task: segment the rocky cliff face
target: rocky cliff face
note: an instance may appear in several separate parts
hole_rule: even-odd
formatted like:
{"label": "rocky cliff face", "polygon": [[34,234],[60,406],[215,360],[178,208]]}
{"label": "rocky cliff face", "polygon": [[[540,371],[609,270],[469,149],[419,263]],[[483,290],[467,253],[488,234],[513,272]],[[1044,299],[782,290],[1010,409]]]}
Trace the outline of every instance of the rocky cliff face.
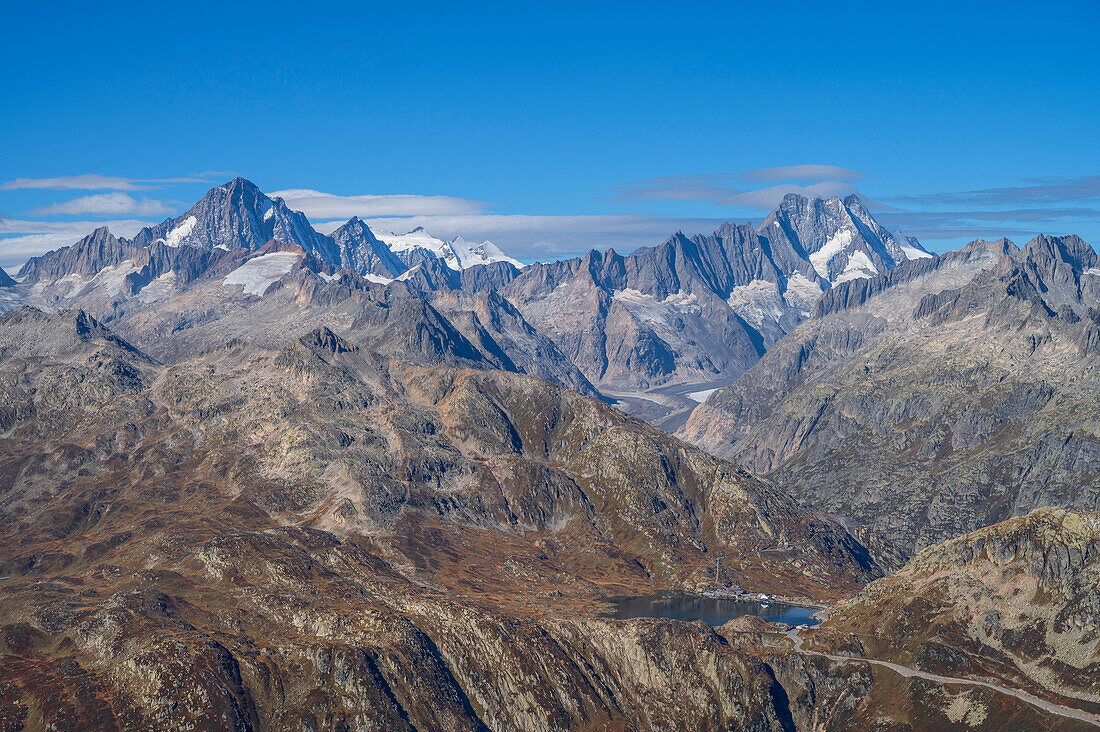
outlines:
{"label": "rocky cliff face", "polygon": [[406,266],[385,244],[380,241],[358,217],[354,217],[333,232],[332,237],[339,251],[339,266],[363,275],[370,274],[386,278],[396,278],[407,270]]}
{"label": "rocky cliff face", "polygon": [[730,309],[719,295],[681,271],[683,247],[679,238],[664,244],[660,253],[649,250],[625,257],[613,252],[591,252],[583,259],[528,267],[502,291],[534,326],[544,331],[593,383],[611,387],[631,388],[656,386],[673,379],[701,381],[729,371],[738,372],[757,359],[763,348],[754,332]]}
{"label": "rocky cliff face", "polygon": [[562,354],[552,340],[531,326],[511,303],[506,300],[494,290],[471,293],[455,290],[440,290],[431,297],[431,306],[450,319],[464,333],[484,351],[497,353],[502,365],[507,370],[537,376],[563,385],[590,396],[598,396],[598,392],[569,359]]}
{"label": "rocky cliff face", "polygon": [[882,274],[907,261],[931,257],[914,239],[885,229],[870,214],[857,196],[851,195],[845,198],[811,199],[789,193],[780,205],[761,225],[760,234],[769,239],[773,259],[783,272],[800,272],[811,280],[816,276],[833,285],[856,279],[867,278]]}
{"label": "rocky cliff face", "polygon": [[885,564],[896,567],[920,548],[1047,504],[1088,511],[1100,507],[1095,478],[1100,472],[1100,434],[1096,430],[1095,313],[1093,255],[1073,241],[1043,238],[1018,251],[1006,242],[978,242],[929,264],[913,263],[855,290],[853,284],[820,302],[820,316],[801,325],[732,386],[716,393],[694,413],[681,434],[717,453],[731,457],[770,477],[808,503],[842,518]]}
{"label": "rocky cliff face", "polygon": [[726,552],[728,579],[766,590],[834,596],[878,574],[856,542],[763,481],[577,393],[529,376],[412,363],[321,328],[272,349],[236,340],[163,367],[83,313],[21,310],[0,317],[0,380],[8,397],[0,428],[0,536],[5,592],[0,602],[0,714],[14,725],[37,726],[283,728],[290,726],[461,729],[666,728],[684,723],[699,729],[787,729],[790,713],[769,667],[704,626],[664,620],[614,621],[593,617],[604,595],[705,582],[714,550]]}

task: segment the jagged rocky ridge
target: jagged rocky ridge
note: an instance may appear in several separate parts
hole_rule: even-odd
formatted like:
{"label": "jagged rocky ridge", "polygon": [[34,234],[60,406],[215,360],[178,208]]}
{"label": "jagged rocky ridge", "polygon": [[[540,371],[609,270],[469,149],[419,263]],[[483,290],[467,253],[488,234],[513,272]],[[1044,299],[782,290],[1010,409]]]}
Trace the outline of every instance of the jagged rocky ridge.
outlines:
{"label": "jagged rocky ridge", "polygon": [[843,283],[818,303],[818,317],[800,325],[734,384],[717,392],[695,411],[680,435],[766,475],[807,503],[840,517],[886,566],[897,567],[922,547],[1046,505],[1089,511],[1100,509],[1100,433],[1096,433],[1100,310],[1100,279],[1095,252],[1076,237],[1039,237],[1020,250],[1007,241],[979,242],[930,262],[911,262],[876,280]]}
{"label": "jagged rocky ridge", "polygon": [[[106,297],[142,297],[142,290],[161,278],[144,299],[179,292],[228,252],[240,261],[274,242],[299,250],[320,263],[327,274],[343,268],[380,284],[400,279],[421,290],[497,291],[579,368],[589,381],[613,391],[630,391],[668,385],[733,379],[811,311],[817,298],[834,284],[886,271],[909,258],[929,256],[914,241],[886,231],[874,221],[855,197],[813,201],[789,195],[762,227],[725,225],[711,235],[688,238],[678,233],[660,246],[643,249],[629,256],[594,250],[583,258],[523,268],[487,242],[473,246],[460,238],[444,243],[419,230],[404,235],[376,234],[355,217],[327,237],[316,232],[302,214],[289,210],[281,199],[270,199],[249,182],[239,178],[213,189],[187,213],[144,230],[128,243],[100,230],[70,247],[30,260],[21,271],[28,304],[50,307],[71,297],[74,283],[99,278],[113,281]],[[118,273],[117,267],[130,267],[142,273]],[[92,309],[105,316],[90,303],[66,303]],[[128,277],[123,286],[113,285],[114,277]]]}
{"label": "jagged rocky ridge", "polygon": [[408,268],[385,244],[380,241],[358,217],[354,217],[334,231],[332,236],[340,252],[340,266],[363,275],[370,274],[384,278],[395,278],[403,274]]}
{"label": "jagged rocky ridge", "polygon": [[213,188],[186,213],[140,231],[131,241],[117,240],[115,244],[105,241],[108,234],[104,229],[90,236],[98,241],[81,240],[76,254],[67,247],[30,260],[20,271],[21,278],[32,284],[71,274],[93,275],[104,267],[119,263],[111,258],[121,242],[133,251],[151,248],[256,251],[274,241],[295,247],[322,262],[366,276],[396,278],[428,259],[444,261],[457,268],[469,265],[454,254],[456,248],[480,255],[466,257],[470,261],[500,259],[512,268],[516,263],[487,242],[475,247],[459,241],[439,244],[448,248],[446,252],[412,245],[397,254],[380,240],[356,216],[328,236],[317,232],[302,213],[291,210],[281,198],[268,198],[252,182],[237,177],[223,185]]}
{"label": "jagged rocky ridge", "polygon": [[760,227],[726,224],[710,235],[687,237],[679,232],[659,246],[641,249],[629,255],[594,250],[581,258],[530,266],[499,287],[533,325],[545,331],[595,385],[614,392],[648,388],[674,383],[695,383],[736,377],[794,326],[810,315],[819,296],[834,285],[876,275],[907,261],[931,258],[914,240],[885,231],[866,211],[857,198],[811,200],[790,194]]}
{"label": "jagged rocky ridge", "polygon": [[[464,295],[446,289],[425,293],[398,282],[386,289],[347,272],[339,277],[334,266],[302,251],[300,247],[273,240],[255,251],[155,244],[142,247],[113,237],[106,229],[100,229],[74,245],[25,265],[32,302],[53,307],[75,306],[87,309],[140,347],[169,362],[237,336],[270,343],[325,325],[343,333],[350,329],[370,339],[374,347],[427,363],[449,363],[468,367],[509,369],[548,378],[590,395],[596,390],[547,338],[533,329],[509,303],[492,292]],[[449,314],[443,315],[430,304],[434,298],[445,304]],[[469,309],[455,307],[460,299]]]}

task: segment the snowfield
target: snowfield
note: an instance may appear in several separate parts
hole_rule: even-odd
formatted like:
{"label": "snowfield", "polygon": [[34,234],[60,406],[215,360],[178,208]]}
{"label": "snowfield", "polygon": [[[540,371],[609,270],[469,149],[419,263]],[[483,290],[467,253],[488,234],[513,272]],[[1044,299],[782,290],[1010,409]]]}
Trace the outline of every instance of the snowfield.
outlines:
{"label": "snowfield", "polygon": [[878,274],[878,271],[866,253],[861,251],[856,251],[851,254],[844,270],[834,281],[834,285],[850,280],[862,278],[871,278]]}
{"label": "snowfield", "polygon": [[823,291],[821,287],[816,281],[812,281],[800,273],[796,272],[789,275],[786,289],[783,295],[785,301],[788,305],[799,308],[804,317],[809,317],[814,305],[821,295]]}
{"label": "snowfield", "polygon": [[380,230],[372,232],[395,254],[407,253],[421,250],[443,261],[452,270],[459,271],[478,264],[487,264],[498,261],[506,261],[519,268],[524,268],[524,264],[506,255],[493,242],[470,243],[459,235],[448,242],[434,237],[420,226],[402,235]]}
{"label": "snowfield", "polygon": [[223,286],[242,285],[244,294],[262,296],[272,284],[291,271],[301,257],[299,254],[290,252],[278,252],[268,254],[249,260],[226,276],[223,281]]}
{"label": "snowfield", "polygon": [[718,390],[717,388],[702,390],[686,394],[687,398],[700,403],[705,402],[711,394]]}

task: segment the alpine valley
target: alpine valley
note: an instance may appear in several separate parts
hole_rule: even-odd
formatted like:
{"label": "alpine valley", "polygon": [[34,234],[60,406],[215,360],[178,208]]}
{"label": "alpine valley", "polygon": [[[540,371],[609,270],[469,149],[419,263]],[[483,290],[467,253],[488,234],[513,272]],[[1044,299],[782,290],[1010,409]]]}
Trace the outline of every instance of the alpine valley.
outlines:
{"label": "alpine valley", "polygon": [[[725,223],[708,236],[681,234],[629,254],[593,249],[580,258],[524,264],[490,243],[373,230],[355,217],[325,235],[283,201],[240,177],[211,190],[189,210],[124,240],[103,227],[0,280],[0,729],[756,730],[1095,729],[1100,713],[1100,256],[1077,236],[976,242],[939,256],[877,222],[858,197],[813,199],[791,194],[758,226]],[[746,613],[717,626],[673,617],[617,617],[618,598],[674,597],[693,602],[705,596],[821,610],[798,628]]]}

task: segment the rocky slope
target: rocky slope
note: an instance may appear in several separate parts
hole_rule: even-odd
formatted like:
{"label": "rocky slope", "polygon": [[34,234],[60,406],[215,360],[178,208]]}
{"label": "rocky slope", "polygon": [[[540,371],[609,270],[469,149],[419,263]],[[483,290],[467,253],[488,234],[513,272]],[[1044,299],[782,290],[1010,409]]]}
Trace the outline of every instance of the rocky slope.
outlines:
{"label": "rocky slope", "polygon": [[1100,713],[1100,555],[1100,513],[1075,514],[1056,509],[1041,509],[923,550],[895,575],[876,581],[852,599],[830,610],[828,621],[813,633],[815,645],[826,647],[844,643],[862,655],[892,661],[946,676],[992,680],[1071,707]]}
{"label": "rocky slope", "polygon": [[733,385],[712,395],[692,416],[681,435],[766,475],[807,503],[840,517],[886,566],[897,567],[920,548],[1047,504],[1083,511],[1100,509],[1100,436],[1097,411],[1100,278],[1093,249],[1076,238],[1039,237],[1020,251],[1008,242],[978,242],[936,260],[910,263],[881,278],[843,283],[820,300],[816,317],[799,326]]}
{"label": "rocky slope", "polygon": [[146,356],[79,310],[45,314],[25,307],[0,316],[0,384],[8,397],[0,416],[0,541],[5,592],[0,600],[0,716],[9,727],[218,728],[541,729],[610,728],[786,729],[790,713],[769,667],[703,626],[663,620],[612,621],[594,617],[602,596],[705,583],[714,551],[725,552],[727,579],[766,590],[835,598],[878,574],[858,543],[763,481],[574,391],[529,376],[412,362],[321,327],[273,348],[236,339],[166,366]]}

